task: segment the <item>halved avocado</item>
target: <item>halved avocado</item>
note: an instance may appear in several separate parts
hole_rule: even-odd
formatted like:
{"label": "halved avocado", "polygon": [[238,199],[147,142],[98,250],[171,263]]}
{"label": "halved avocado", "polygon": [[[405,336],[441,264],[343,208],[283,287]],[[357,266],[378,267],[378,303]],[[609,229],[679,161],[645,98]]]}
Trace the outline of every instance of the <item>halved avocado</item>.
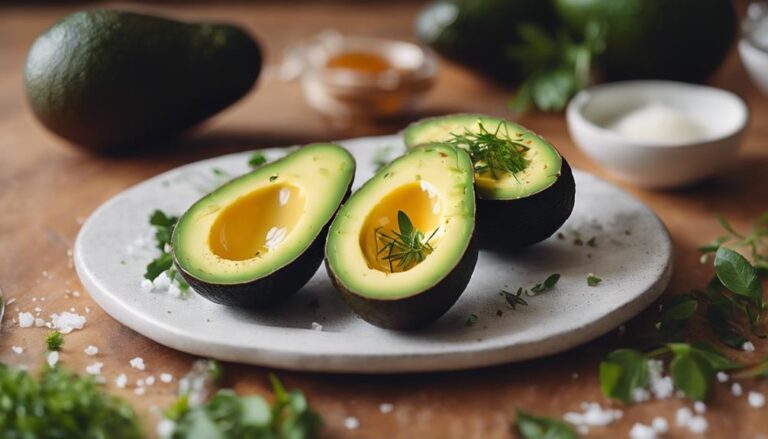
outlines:
{"label": "halved avocado", "polygon": [[302,287],[315,274],[323,259],[323,245],[330,221],[343,201],[349,194],[355,171],[355,160],[344,148],[333,144],[312,144],[225,184],[196,202],[179,220],[172,236],[173,260],[184,278],[197,293],[214,302],[231,306],[254,307],[269,305],[285,300]]}
{"label": "halved avocado", "polygon": [[[472,162],[465,151],[446,145],[433,144],[414,149],[383,168],[350,197],[331,224],[326,246],[326,266],[333,283],[353,310],[365,320],[377,326],[393,329],[411,329],[424,326],[439,318],[456,302],[470,280],[477,258],[477,249],[474,244],[475,204]],[[422,250],[415,252],[413,243]]]}
{"label": "halved avocado", "polygon": [[475,186],[477,194],[477,234],[480,247],[507,250],[534,244],[548,238],[557,231],[568,218],[573,210],[575,194],[575,184],[571,168],[555,147],[543,138],[518,124],[502,119],[472,114],[459,114],[427,119],[411,124],[404,132],[405,143],[409,148],[432,142],[447,142],[468,131],[478,133],[482,129],[497,136],[518,142],[528,149],[522,154],[527,163],[521,171],[513,173],[506,172],[494,175],[487,170],[475,174]]}

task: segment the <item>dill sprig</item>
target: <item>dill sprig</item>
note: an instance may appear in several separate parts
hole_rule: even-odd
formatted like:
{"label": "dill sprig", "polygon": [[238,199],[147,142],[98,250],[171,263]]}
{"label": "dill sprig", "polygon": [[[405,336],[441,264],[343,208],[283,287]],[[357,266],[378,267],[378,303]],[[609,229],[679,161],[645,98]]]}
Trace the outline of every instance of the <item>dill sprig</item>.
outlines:
{"label": "dill sprig", "polygon": [[450,133],[453,137],[448,143],[464,149],[469,153],[474,165],[476,173],[481,174],[488,172],[494,179],[498,179],[501,174],[508,173],[515,174],[525,169],[530,162],[524,157],[529,148],[519,139],[513,139],[509,134],[506,124],[500,122],[494,131],[489,131],[482,122],[479,122],[477,131],[472,131],[466,128],[462,134]]}
{"label": "dill sprig", "polygon": [[429,243],[438,231],[439,227],[434,230],[426,240],[424,233],[415,228],[406,213],[398,210],[398,231],[393,229],[388,232],[383,231],[383,227],[379,227],[375,230],[377,257],[388,262],[390,272],[395,272],[395,268],[405,271],[424,260],[434,249]]}

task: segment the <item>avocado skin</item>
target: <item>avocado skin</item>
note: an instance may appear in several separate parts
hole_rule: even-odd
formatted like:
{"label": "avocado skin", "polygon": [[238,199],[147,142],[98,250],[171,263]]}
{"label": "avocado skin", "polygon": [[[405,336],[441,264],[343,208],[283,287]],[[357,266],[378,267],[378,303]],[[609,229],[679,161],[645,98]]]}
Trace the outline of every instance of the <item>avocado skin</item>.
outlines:
{"label": "avocado skin", "polygon": [[345,195],[339,206],[309,247],[295,259],[267,276],[248,282],[236,284],[218,284],[203,281],[186,272],[177,261],[174,252],[174,263],[180,273],[193,290],[205,298],[215,303],[230,306],[246,308],[266,308],[288,300],[291,296],[305,285],[314,275],[323,262],[324,254],[324,246],[331,223],[339,209],[350,195],[353,182],[351,179]]}
{"label": "avocado skin", "polygon": [[416,20],[416,34],[423,43],[430,46],[442,55],[479,71],[500,82],[518,82],[523,76],[523,66],[506,56],[507,49],[520,42],[518,26],[523,23],[530,23],[539,25],[546,29],[550,28],[557,20],[550,0],[437,0],[429,4],[421,11]]}
{"label": "avocado skin", "polygon": [[381,328],[396,330],[412,330],[424,327],[435,321],[447,312],[455,303],[466,288],[472,276],[478,257],[478,249],[474,236],[470,242],[463,256],[449,274],[431,288],[406,298],[389,300],[368,298],[356,294],[347,289],[332,270],[327,260],[325,266],[331,281],[347,304],[352,308],[354,312],[366,321]]}
{"label": "avocado skin", "polygon": [[535,244],[548,238],[557,231],[570,216],[574,207],[575,195],[575,183],[572,170],[563,156],[560,176],[553,185],[542,191],[528,197],[515,200],[488,200],[477,197],[477,223],[476,232],[481,248],[500,250],[510,250]]}
{"label": "avocado skin", "polygon": [[30,107],[42,124],[60,137],[91,151],[113,153],[138,149],[142,143],[162,140],[199,123],[235,102],[251,89],[257,78],[261,67],[261,52],[256,42],[241,28],[226,24],[186,23],[155,16],[114,10],[95,9],[77,12],[64,18],[36,39],[28,55],[25,74],[25,84]]}
{"label": "avocado skin", "polygon": [[595,21],[604,26],[607,32],[605,52],[599,61],[608,80],[641,79],[664,79],[697,82],[703,81],[713,73],[722,62],[729,50],[737,31],[735,8],[731,0],[555,0],[555,8],[560,19],[577,35],[582,34],[588,22]]}

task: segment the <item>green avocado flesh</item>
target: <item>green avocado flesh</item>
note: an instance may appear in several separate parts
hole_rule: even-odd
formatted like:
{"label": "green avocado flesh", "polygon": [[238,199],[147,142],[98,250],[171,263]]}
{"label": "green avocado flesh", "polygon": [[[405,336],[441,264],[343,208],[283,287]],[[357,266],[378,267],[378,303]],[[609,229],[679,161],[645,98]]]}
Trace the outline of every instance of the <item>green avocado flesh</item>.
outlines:
{"label": "green avocado flesh", "polygon": [[477,133],[481,125],[485,130],[524,144],[528,149],[524,155],[529,164],[525,169],[517,173],[504,175],[499,178],[494,178],[487,172],[476,175],[476,186],[479,197],[483,199],[504,200],[520,199],[540,192],[553,185],[560,175],[562,160],[560,155],[554,147],[541,137],[520,125],[500,119],[479,115],[461,114],[423,120],[410,125],[405,131],[404,135],[406,146],[413,147],[424,143],[449,141],[456,135],[464,134],[466,130]]}
{"label": "green avocado flesh", "polygon": [[199,200],[179,219],[172,238],[174,260],[181,273],[196,291],[216,302],[237,305],[255,305],[283,300],[306,283],[322,262],[322,246],[328,225],[342,202],[348,194],[355,173],[355,163],[351,155],[341,147],[333,144],[315,144],[306,146],[273,163],[268,164],[225,184]]}
{"label": "green avocado flesh", "polygon": [[44,126],[62,138],[93,151],[102,152],[126,152],[148,146],[142,143],[163,140],[202,121],[233,103],[250,90],[258,76],[261,65],[261,53],[257,44],[247,32],[236,26],[212,23],[187,23],[149,15],[121,11],[96,9],[78,12],[65,17],[36,39],[28,54],[25,73],[25,86],[31,109]]}
{"label": "green avocado flesh", "polygon": [[504,172],[494,175],[486,170],[475,174],[475,188],[478,196],[477,205],[477,240],[480,247],[508,251],[539,242],[553,235],[568,218],[573,210],[575,195],[575,182],[569,164],[550,143],[524,127],[502,119],[470,114],[460,114],[422,120],[411,125],[404,132],[405,144],[412,148],[428,142],[447,142],[462,134],[481,132],[481,127],[487,132],[524,145],[528,148],[522,154],[527,164],[523,169],[515,173]]}
{"label": "green avocado flesh", "polygon": [[[383,168],[357,191],[339,211],[330,228],[326,246],[326,265],[332,281],[355,312],[370,323],[387,328],[405,329],[423,326],[438,318],[450,308],[466,287],[475,264],[478,252],[472,242],[475,219],[475,206],[472,163],[464,151],[447,145],[433,144],[413,149]],[[413,236],[416,230],[419,234],[417,240],[423,251],[419,252],[411,246],[400,247],[405,241],[393,241],[390,237]],[[408,259],[400,258],[406,254],[413,255]],[[405,216],[409,225],[402,222]]]}

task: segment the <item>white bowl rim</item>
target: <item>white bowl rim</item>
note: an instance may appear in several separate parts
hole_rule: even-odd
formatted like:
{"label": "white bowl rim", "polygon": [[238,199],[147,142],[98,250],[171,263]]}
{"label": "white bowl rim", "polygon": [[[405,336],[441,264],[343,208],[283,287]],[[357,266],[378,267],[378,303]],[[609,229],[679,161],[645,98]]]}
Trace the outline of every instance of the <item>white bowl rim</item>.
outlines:
{"label": "white bowl rim", "polygon": [[[740,135],[745,129],[751,118],[751,111],[745,99],[734,92],[720,88],[706,85],[667,80],[647,79],[649,80],[627,80],[594,85],[580,91],[572,98],[567,107],[566,114],[569,126],[575,123],[585,130],[596,136],[600,136],[614,142],[633,147],[667,149],[693,147],[712,144]],[[592,99],[595,94],[611,89],[629,88],[638,86],[649,87],[686,89],[698,93],[717,93],[723,97],[732,99],[737,102],[742,110],[742,117],[739,124],[721,134],[714,136],[708,136],[703,139],[691,142],[644,141],[629,139],[614,131],[599,125],[588,118],[583,113],[583,109]]]}

